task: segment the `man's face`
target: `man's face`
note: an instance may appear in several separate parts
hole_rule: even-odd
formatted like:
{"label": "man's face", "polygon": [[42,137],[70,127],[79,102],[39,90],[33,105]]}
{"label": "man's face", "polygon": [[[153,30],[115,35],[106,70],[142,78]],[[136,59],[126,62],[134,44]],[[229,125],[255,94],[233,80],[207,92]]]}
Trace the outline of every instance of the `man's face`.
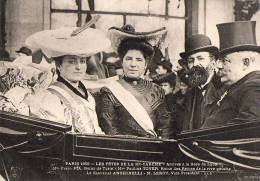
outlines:
{"label": "man's face", "polygon": [[188,73],[189,75],[189,86],[192,87],[197,87],[202,85],[206,83],[210,75],[213,75],[215,67],[215,63],[214,60],[212,60],[211,54],[208,52],[198,52],[191,55],[187,58],[187,63],[189,71]]}
{"label": "man's face", "polygon": [[167,69],[163,68],[163,66],[161,65],[157,65],[157,66],[156,70],[155,70],[158,75],[162,75],[167,73]]}
{"label": "man's face", "polygon": [[64,78],[72,82],[77,82],[83,79],[86,73],[87,67],[86,61],[86,57],[81,57],[73,55],[67,55],[63,57],[61,65],[58,67],[57,67],[60,72],[60,75]]}
{"label": "man's face", "polygon": [[167,82],[163,82],[162,84],[161,82],[161,86],[165,93],[165,95],[167,95],[173,92],[173,89],[171,85],[169,85],[171,84]]}
{"label": "man's face", "polygon": [[128,50],[128,51],[123,58],[123,62],[122,66],[123,66],[124,75],[130,78],[139,78],[143,76],[145,72],[146,66],[146,61],[141,51],[137,50]]}
{"label": "man's face", "polygon": [[199,66],[205,68],[205,69],[210,65],[211,61],[210,53],[208,52],[199,52],[195,53],[191,55],[187,58],[188,68],[190,69],[195,66]]}
{"label": "man's face", "polygon": [[235,52],[226,55],[217,62],[218,74],[220,76],[221,80],[222,83],[226,85],[230,85],[238,81],[241,77],[242,74],[243,76],[243,73],[245,66],[243,63],[242,58],[237,52]]}

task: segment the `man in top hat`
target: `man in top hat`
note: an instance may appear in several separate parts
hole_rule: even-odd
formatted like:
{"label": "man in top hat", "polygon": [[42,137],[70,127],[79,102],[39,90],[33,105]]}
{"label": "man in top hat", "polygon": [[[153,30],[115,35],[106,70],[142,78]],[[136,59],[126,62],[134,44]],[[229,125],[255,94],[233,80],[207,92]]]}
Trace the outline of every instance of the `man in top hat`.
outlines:
{"label": "man in top hat", "polygon": [[109,29],[109,36],[111,40],[112,46],[118,54],[122,63],[123,71],[123,76],[117,81],[112,82],[101,89],[101,94],[102,103],[100,106],[100,110],[99,119],[102,127],[105,133],[115,135],[132,135],[142,137],[160,137],[169,138],[173,136],[173,132],[170,114],[167,112],[164,101],[164,94],[162,89],[157,85],[144,79],[144,75],[148,64],[154,53],[153,42],[157,44],[162,40],[166,33],[165,28],[153,31],[154,32],[135,32],[135,28],[130,25],[126,25],[121,28],[113,27]]}
{"label": "man in top hat", "polygon": [[216,88],[218,85],[217,78],[215,73],[216,57],[218,52],[218,48],[212,45],[210,40],[206,35],[197,34],[190,37],[185,43],[185,52],[180,53],[183,62],[180,62],[185,65],[186,70],[187,82],[188,85],[191,89],[187,92],[185,102],[185,109],[183,117],[183,130],[191,130],[200,128],[204,121],[207,116],[207,114],[210,110],[211,106],[216,99],[220,96]]}
{"label": "man in top hat", "polygon": [[220,126],[236,122],[236,123],[240,123],[244,121],[248,121],[259,120],[260,116],[260,65],[260,47],[256,43],[255,28],[256,22],[252,21],[242,21],[238,22],[234,22],[221,24],[217,25],[220,41],[220,53],[219,51],[220,60],[218,64],[219,74],[221,78],[221,82],[227,86],[228,86],[227,91],[223,93],[221,97],[214,106],[215,106],[214,110],[204,123],[203,128]]}

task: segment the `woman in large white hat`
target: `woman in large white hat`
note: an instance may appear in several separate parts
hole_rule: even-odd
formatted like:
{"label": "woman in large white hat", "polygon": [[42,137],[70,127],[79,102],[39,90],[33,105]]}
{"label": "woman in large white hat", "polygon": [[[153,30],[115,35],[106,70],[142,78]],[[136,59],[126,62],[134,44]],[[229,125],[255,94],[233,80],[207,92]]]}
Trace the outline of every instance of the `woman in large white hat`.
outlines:
{"label": "woman in large white hat", "polygon": [[150,32],[135,32],[135,29],[130,25],[126,25],[121,28],[114,27],[109,29],[109,36],[111,40],[112,46],[118,54],[122,62],[123,72],[123,77],[117,81],[112,82],[101,89],[101,95],[102,103],[99,108],[100,108],[100,123],[106,134],[131,135],[143,137],[156,137],[160,136],[166,138],[173,137],[172,120],[170,115],[166,110],[164,102],[164,94],[162,89],[153,83],[144,79],[144,76],[147,65],[152,57],[154,53],[153,45],[155,45],[162,41],[166,34],[166,30],[164,28]]}
{"label": "woman in large white hat", "polygon": [[57,81],[51,85],[48,89],[40,92],[36,95],[34,100],[30,103],[30,108],[32,115],[45,119],[67,124],[72,125],[73,131],[88,134],[103,134],[103,132],[99,126],[95,109],[95,100],[84,85],[82,81],[86,75],[87,63],[86,65],[87,58],[97,53],[106,49],[110,46],[110,42],[101,31],[97,30],[98,29],[87,28],[81,31],[83,29],[71,28],[68,27],[55,30],[46,30],[35,34],[28,38],[27,43],[41,49],[46,58],[54,60],[58,75]]}

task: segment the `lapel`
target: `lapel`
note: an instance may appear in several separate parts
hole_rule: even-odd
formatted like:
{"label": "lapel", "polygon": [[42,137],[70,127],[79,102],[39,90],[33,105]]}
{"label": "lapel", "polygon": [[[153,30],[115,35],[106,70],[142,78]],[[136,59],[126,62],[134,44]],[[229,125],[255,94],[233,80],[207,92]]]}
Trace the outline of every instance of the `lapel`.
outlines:
{"label": "lapel", "polygon": [[209,105],[214,103],[215,102],[220,98],[221,94],[220,88],[219,90],[217,90],[212,82],[210,82],[206,90],[206,92],[204,96],[205,105]]}

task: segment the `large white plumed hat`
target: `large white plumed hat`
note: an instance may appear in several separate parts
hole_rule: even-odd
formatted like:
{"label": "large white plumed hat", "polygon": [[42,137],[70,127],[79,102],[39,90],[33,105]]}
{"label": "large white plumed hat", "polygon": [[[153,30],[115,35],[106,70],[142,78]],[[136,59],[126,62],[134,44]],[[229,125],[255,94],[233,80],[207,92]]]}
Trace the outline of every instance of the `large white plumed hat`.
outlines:
{"label": "large white plumed hat", "polygon": [[38,32],[32,35],[27,38],[25,44],[34,51],[41,49],[44,54],[49,58],[57,57],[65,55],[90,56],[107,49],[111,45],[109,40],[106,36],[101,30],[95,29],[89,27],[82,30],[77,27],[64,27],[59,29],[51,30],[46,30]]}

